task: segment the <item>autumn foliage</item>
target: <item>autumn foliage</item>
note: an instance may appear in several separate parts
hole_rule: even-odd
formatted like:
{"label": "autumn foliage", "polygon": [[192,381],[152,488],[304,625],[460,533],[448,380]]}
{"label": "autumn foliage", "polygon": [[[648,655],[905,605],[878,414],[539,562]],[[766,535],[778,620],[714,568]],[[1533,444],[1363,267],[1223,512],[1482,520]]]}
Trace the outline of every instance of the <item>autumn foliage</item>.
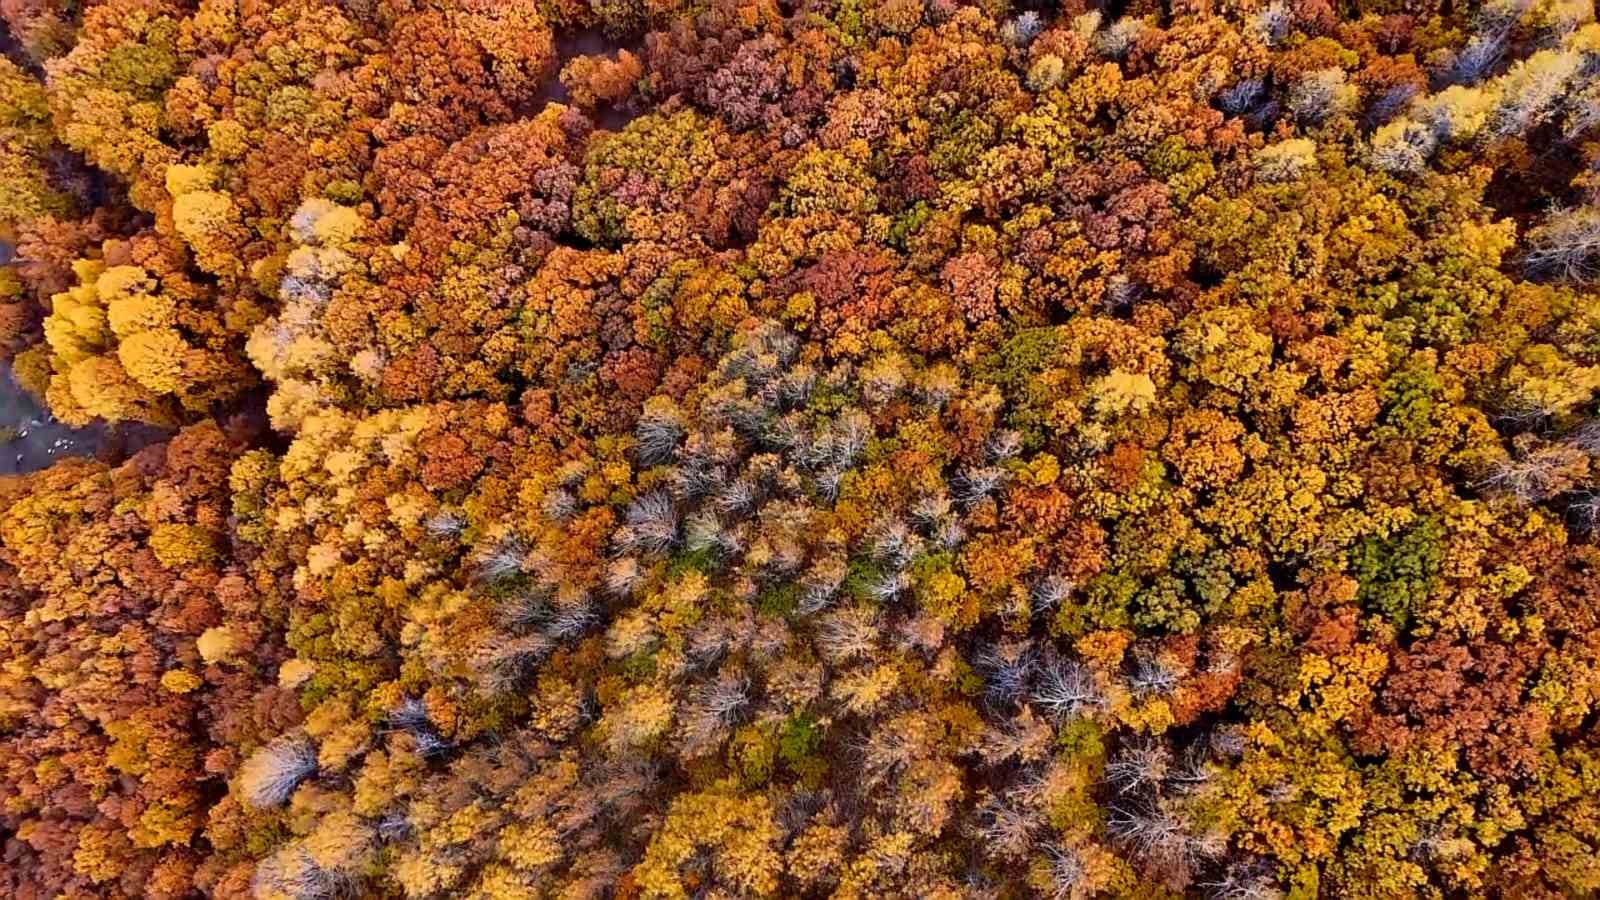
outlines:
{"label": "autumn foliage", "polygon": [[66,424],[147,423],[171,436],[120,461],[68,460],[0,483],[0,891],[7,897],[471,897],[1581,897],[1600,892],[1600,35],[1592,3],[1569,0],[1257,0],[1097,3],[570,0],[22,0],[0,3],[0,235],[17,253],[0,272],[0,358]]}

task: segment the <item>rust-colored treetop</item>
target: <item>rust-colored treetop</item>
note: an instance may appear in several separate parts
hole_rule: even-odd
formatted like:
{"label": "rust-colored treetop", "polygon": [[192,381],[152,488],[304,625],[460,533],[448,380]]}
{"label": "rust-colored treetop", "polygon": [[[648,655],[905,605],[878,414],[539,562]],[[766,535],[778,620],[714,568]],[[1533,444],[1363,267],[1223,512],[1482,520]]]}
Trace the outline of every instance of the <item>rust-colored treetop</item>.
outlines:
{"label": "rust-colored treetop", "polygon": [[1585,897],[1600,893],[1600,40],[1592,0],[1131,0],[1117,3],[930,0],[4,0],[0,9],[0,237],[16,254],[0,271],[0,361],[66,425],[163,428],[168,438],[122,458],[72,459],[0,482],[0,896],[20,898],[573,898],[1052,898]]}

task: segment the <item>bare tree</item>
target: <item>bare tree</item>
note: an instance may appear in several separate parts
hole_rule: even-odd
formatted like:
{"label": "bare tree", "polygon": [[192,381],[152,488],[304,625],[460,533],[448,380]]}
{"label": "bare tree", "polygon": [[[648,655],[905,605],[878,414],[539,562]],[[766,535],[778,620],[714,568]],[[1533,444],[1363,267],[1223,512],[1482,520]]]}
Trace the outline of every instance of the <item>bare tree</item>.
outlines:
{"label": "bare tree", "polygon": [[1266,95],[1264,82],[1258,78],[1249,78],[1240,81],[1225,89],[1218,95],[1217,100],[1223,111],[1231,115],[1240,116],[1255,108],[1264,100]]}
{"label": "bare tree", "polygon": [[1414,84],[1405,83],[1390,86],[1378,97],[1369,104],[1362,118],[1363,127],[1370,130],[1391,121],[1405,109],[1417,95],[1418,89]]}
{"label": "bare tree", "polygon": [[1146,27],[1143,21],[1130,16],[1119,19],[1096,35],[1095,40],[1098,50],[1109,59],[1121,60],[1133,46]]}
{"label": "bare tree", "polygon": [[825,658],[834,663],[844,662],[857,658],[870,658],[877,645],[879,627],[875,616],[870,609],[851,607],[832,613],[821,621],[816,638],[818,647]]}
{"label": "bare tree", "polygon": [[1163,880],[1172,888],[1180,890],[1192,881],[1195,871],[1208,860],[1220,856],[1226,847],[1219,841],[1209,836],[1196,838],[1189,834],[1183,821],[1154,802],[1112,807],[1107,827],[1113,838],[1125,846],[1144,862],[1150,874]]}
{"label": "bare tree", "polygon": [[560,604],[553,607],[542,628],[543,633],[553,641],[567,641],[579,636],[601,621],[592,601],[583,599],[577,602]]}
{"label": "bare tree", "polygon": [[688,501],[709,494],[721,484],[721,474],[705,460],[696,458],[684,461],[673,470],[668,480],[669,487],[674,497],[681,501]]}
{"label": "bare tree", "polygon": [[1566,441],[1569,445],[1592,455],[1600,455],[1600,418],[1586,422],[1577,428],[1567,437]]}
{"label": "bare tree", "polygon": [[678,541],[679,521],[678,513],[671,496],[664,491],[655,491],[636,498],[626,511],[625,526],[621,531],[624,545],[646,553],[663,553],[672,548]]}
{"label": "bare tree", "polygon": [[1177,674],[1155,657],[1141,654],[1136,659],[1134,672],[1129,676],[1129,685],[1135,694],[1143,696],[1168,694],[1176,689],[1178,682]]}
{"label": "bare tree", "polygon": [[1581,64],[1581,55],[1576,53],[1541,53],[1519,62],[1503,77],[1498,80],[1500,98],[1483,130],[1481,138],[1488,141],[1526,134],[1555,116],[1558,104],[1569,94],[1568,84],[1578,72]]}
{"label": "bare tree", "polygon": [[440,510],[428,518],[424,523],[424,530],[431,537],[437,540],[453,539],[459,537],[467,524],[465,518],[449,510]]}
{"label": "bare tree", "polygon": [[244,799],[249,805],[259,808],[276,807],[287,801],[299,784],[318,770],[317,748],[306,735],[297,732],[278,737],[252,754],[241,767],[239,777]]}
{"label": "bare tree", "polygon": [[818,472],[813,478],[813,484],[819,496],[824,500],[830,502],[837,499],[844,474],[842,470],[830,468]]}
{"label": "bare tree", "polygon": [[891,603],[900,597],[911,587],[912,581],[910,574],[906,572],[896,572],[892,571],[884,573],[867,585],[867,593],[880,603]]}
{"label": "bare tree", "polygon": [[1479,485],[1488,491],[1510,495],[1523,503],[1532,503],[1544,500],[1569,488],[1572,482],[1570,471],[1574,462],[1573,455],[1583,452],[1574,448],[1549,447],[1528,454],[1520,459],[1506,459],[1495,464]]}
{"label": "bare tree", "polygon": [[529,670],[551,650],[551,641],[541,633],[524,636],[494,635],[484,640],[473,653],[470,663],[481,687],[492,693],[512,693],[521,686]]}
{"label": "bare tree", "polygon": [[1057,721],[1081,715],[1092,709],[1104,707],[1106,701],[1091,673],[1077,662],[1057,658],[1046,662],[1042,667],[1032,698],[1034,703]]}
{"label": "bare tree", "polygon": [[1055,900],[1068,900],[1076,895],[1085,875],[1085,868],[1081,859],[1076,851],[1056,844],[1045,846],[1045,852],[1049,877],[1049,896]]}
{"label": "bare tree", "polygon": [[985,698],[995,705],[1010,705],[1025,696],[1037,662],[1036,656],[1032,648],[1024,645],[992,645],[986,647],[977,654],[975,659],[976,667],[986,678]]}
{"label": "bare tree", "polygon": [[804,423],[804,417],[798,413],[791,412],[769,422],[767,430],[762,436],[762,442],[765,446],[782,451],[786,454],[810,443],[810,433]]}
{"label": "bare tree", "polygon": [[1378,168],[1394,174],[1413,174],[1421,172],[1439,146],[1440,136],[1435,126],[1406,117],[1401,117],[1382,126],[1373,134],[1370,152],[1370,161]]}
{"label": "bare tree", "polygon": [[713,504],[718,511],[725,515],[737,517],[747,515],[754,511],[760,499],[760,485],[749,477],[739,477],[726,484],[714,495]]}
{"label": "bare tree", "polygon": [[985,443],[985,453],[989,462],[993,464],[1001,463],[1016,457],[1021,450],[1022,440],[1020,433],[1011,429],[1000,429],[991,434]]}
{"label": "bare tree", "polygon": [[1600,493],[1586,491],[1574,497],[1571,503],[1567,506],[1567,511],[1575,526],[1584,531],[1592,533],[1600,528]]}
{"label": "bare tree", "polygon": [[505,627],[515,630],[521,630],[538,626],[550,617],[549,595],[544,591],[536,587],[517,591],[499,604],[498,617]]}
{"label": "bare tree", "polygon": [[834,425],[832,432],[833,457],[830,461],[835,468],[844,469],[852,467],[863,451],[872,435],[872,426],[870,420],[863,412],[852,410],[841,415]]}
{"label": "bare tree", "polygon": [[391,726],[405,730],[411,730],[432,726],[427,711],[426,705],[420,698],[408,697],[403,698],[401,702],[388,713],[388,720]]}
{"label": "bare tree", "polygon": [[1600,275],[1600,206],[1581,206],[1553,212],[1543,223],[1529,232],[1526,239],[1528,249],[1524,261],[1530,275],[1586,284]]}
{"label": "bare tree", "polygon": [[899,517],[890,517],[879,521],[870,531],[868,537],[870,555],[877,561],[885,563],[897,571],[907,565],[918,551],[921,541]]}
{"label": "bare tree", "polygon": [[870,787],[880,784],[916,760],[919,751],[917,742],[905,740],[891,730],[875,730],[855,742],[854,748],[861,758],[860,770],[863,784]]}
{"label": "bare tree", "polygon": [[1029,10],[1004,23],[1001,28],[1001,39],[1011,47],[1023,48],[1027,46],[1043,31],[1045,24],[1038,12]]}
{"label": "bare tree", "polygon": [[1252,23],[1256,33],[1267,46],[1274,47],[1288,37],[1293,24],[1293,14],[1284,0],[1273,0],[1273,2],[1262,8],[1255,16]]}
{"label": "bare tree", "polygon": [[965,541],[966,535],[965,527],[960,520],[953,516],[947,516],[933,531],[931,538],[937,545],[946,550],[953,550],[957,548]]}
{"label": "bare tree", "polygon": [[1009,720],[985,729],[979,747],[979,754],[986,764],[993,766],[1014,759],[1019,759],[1025,762],[1036,761],[1046,755],[1055,737],[1054,731],[1046,721],[1035,716],[1031,709],[1024,707],[1021,713]]}
{"label": "bare tree", "polygon": [[750,702],[750,679],[742,673],[725,672],[709,682],[701,685],[692,691],[683,716],[683,731],[685,747],[692,753],[714,746],[739,719]]}
{"label": "bare tree", "polygon": [[1284,895],[1278,887],[1270,866],[1258,858],[1251,858],[1242,862],[1231,865],[1214,881],[1200,884],[1209,900],[1277,900]]}
{"label": "bare tree", "polygon": [[792,368],[783,375],[780,384],[780,400],[787,405],[799,405],[812,395],[818,378],[816,372],[811,366],[802,364]]}
{"label": "bare tree", "polygon": [[1027,809],[1020,809],[994,796],[989,796],[977,808],[978,822],[973,830],[983,843],[984,852],[992,857],[1015,860],[1022,859],[1030,852],[1034,844],[1034,836],[1041,826],[1037,815]]}
{"label": "bare tree", "polygon": [[1188,747],[1177,765],[1169,767],[1166,779],[1167,788],[1179,794],[1189,793],[1197,790],[1212,781],[1212,772],[1207,759],[1205,744],[1195,744]]}
{"label": "bare tree", "polygon": [[646,467],[668,462],[676,452],[686,432],[681,419],[674,411],[667,409],[646,410],[635,427],[636,452],[639,463]]}
{"label": "bare tree", "polygon": [[328,900],[348,894],[352,886],[347,876],[318,865],[307,850],[297,842],[284,847],[261,861],[256,867],[252,885],[254,895],[259,897],[284,896],[297,900]]}
{"label": "bare tree", "polygon": [[507,580],[521,574],[527,549],[515,535],[507,535],[499,540],[479,557],[476,567],[476,574],[480,581],[491,584]]}
{"label": "bare tree", "polygon": [[545,517],[554,522],[565,522],[578,512],[579,506],[577,499],[570,491],[560,487],[549,490],[545,493],[542,504],[542,511]]}
{"label": "bare tree", "polygon": [[435,756],[451,749],[452,744],[441,736],[429,717],[426,705],[421,699],[407,696],[387,715],[388,722],[392,729],[410,735],[414,747],[419,754],[425,757]]}
{"label": "bare tree", "polygon": [[1071,581],[1063,576],[1055,574],[1049,574],[1037,581],[1030,590],[1030,599],[1034,614],[1049,612],[1057,608],[1069,595],[1073,586]]}
{"label": "bare tree", "polygon": [[714,551],[728,556],[738,552],[740,545],[734,533],[714,512],[703,510],[689,515],[684,528],[684,545],[688,551],[698,553],[708,551]]}
{"label": "bare tree", "polygon": [[1568,141],[1573,141],[1600,125],[1600,80],[1597,80],[1584,89],[1571,95],[1564,104],[1563,137]]}
{"label": "bare tree", "polygon": [[1353,86],[1347,84],[1344,71],[1335,66],[1308,73],[1295,81],[1288,92],[1287,108],[1300,122],[1316,125],[1347,110],[1358,95]]}
{"label": "bare tree", "polygon": [[1172,762],[1171,751],[1161,744],[1150,742],[1122,748],[1105,766],[1106,780],[1121,793],[1126,794],[1159,786],[1167,778]]}
{"label": "bare tree", "polygon": [[1004,484],[1007,474],[1005,470],[996,466],[983,466],[964,469],[952,480],[952,492],[957,501],[966,506],[975,504],[992,494]]}
{"label": "bare tree", "polygon": [[1107,313],[1116,314],[1131,309],[1134,304],[1144,293],[1144,287],[1124,273],[1116,273],[1107,279],[1102,295],[1102,307]]}
{"label": "bare tree", "polygon": [[836,556],[828,556],[814,562],[800,582],[801,595],[796,609],[804,614],[812,614],[821,610],[833,601],[845,579],[848,570],[844,560]]}
{"label": "bare tree", "polygon": [[1504,55],[1509,34],[1508,30],[1496,27],[1472,36],[1438,73],[1439,81],[1447,85],[1471,85],[1483,80],[1497,66]]}
{"label": "bare tree", "polygon": [[1249,745],[1243,729],[1237,726],[1225,726],[1211,733],[1209,741],[1209,745],[1214,752],[1230,759],[1237,759],[1243,756]]}

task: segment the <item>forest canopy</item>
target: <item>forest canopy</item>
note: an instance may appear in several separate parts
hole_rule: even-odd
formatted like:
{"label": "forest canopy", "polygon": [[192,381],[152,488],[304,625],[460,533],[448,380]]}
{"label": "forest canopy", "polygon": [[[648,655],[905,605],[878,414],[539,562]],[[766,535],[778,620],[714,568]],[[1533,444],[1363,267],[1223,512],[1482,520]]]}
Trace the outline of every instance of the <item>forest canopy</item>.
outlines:
{"label": "forest canopy", "polygon": [[0,6],[0,238],[17,252],[0,270],[0,360],[64,424],[156,425],[171,436],[122,459],[71,459],[0,484],[0,896],[44,898],[1049,898],[1582,897],[1600,892],[1600,34],[1592,0],[291,0],[4,0]]}

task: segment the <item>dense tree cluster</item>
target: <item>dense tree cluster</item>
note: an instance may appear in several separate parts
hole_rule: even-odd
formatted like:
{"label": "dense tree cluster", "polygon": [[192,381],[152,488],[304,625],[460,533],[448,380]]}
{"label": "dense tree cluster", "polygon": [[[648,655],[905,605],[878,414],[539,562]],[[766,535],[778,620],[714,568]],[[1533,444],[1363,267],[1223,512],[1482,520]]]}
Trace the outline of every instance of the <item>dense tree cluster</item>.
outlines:
{"label": "dense tree cluster", "polygon": [[0,890],[13,897],[485,898],[1586,896],[1600,890],[1600,33],[1588,0],[1138,0],[1113,4],[938,0],[350,0],[17,0],[0,4],[0,235],[18,254],[0,273],[0,355],[63,422],[149,422],[173,435],[119,463],[72,461],[0,482]]}

